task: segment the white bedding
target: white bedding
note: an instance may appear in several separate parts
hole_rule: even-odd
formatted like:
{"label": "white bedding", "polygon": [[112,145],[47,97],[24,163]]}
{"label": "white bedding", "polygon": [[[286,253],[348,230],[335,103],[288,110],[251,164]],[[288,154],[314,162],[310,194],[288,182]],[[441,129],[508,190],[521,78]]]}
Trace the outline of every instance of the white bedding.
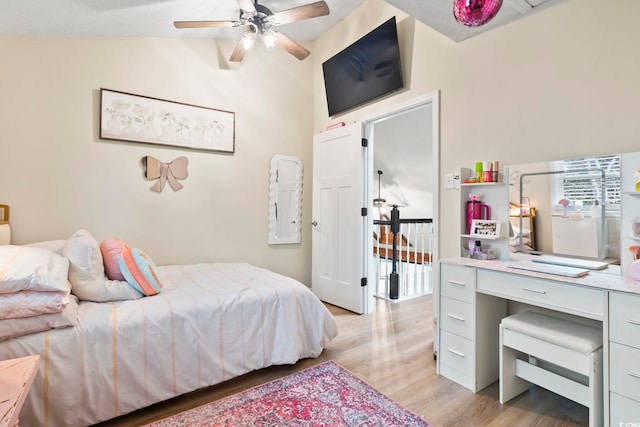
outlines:
{"label": "white bedding", "polygon": [[105,303],[80,302],[76,327],[37,333],[0,342],[0,360],[34,354],[41,354],[40,369],[21,412],[20,425],[62,427],[90,425],[184,393],[221,382],[256,369],[276,364],[291,364],[302,358],[317,357],[326,345],[337,333],[335,320],[324,306],[307,287],[293,279],[243,263],[231,264],[205,264],[166,266],[159,268],[164,289],[158,295],[137,300]]}

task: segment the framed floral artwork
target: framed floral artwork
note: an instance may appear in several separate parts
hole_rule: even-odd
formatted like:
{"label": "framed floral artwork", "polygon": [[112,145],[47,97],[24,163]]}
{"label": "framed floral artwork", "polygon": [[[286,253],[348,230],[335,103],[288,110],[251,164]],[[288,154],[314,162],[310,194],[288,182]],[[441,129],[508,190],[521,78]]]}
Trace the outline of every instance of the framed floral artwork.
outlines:
{"label": "framed floral artwork", "polygon": [[235,113],[222,110],[161,99],[101,88],[100,93],[100,139],[156,144],[193,149],[233,153],[235,149]]}

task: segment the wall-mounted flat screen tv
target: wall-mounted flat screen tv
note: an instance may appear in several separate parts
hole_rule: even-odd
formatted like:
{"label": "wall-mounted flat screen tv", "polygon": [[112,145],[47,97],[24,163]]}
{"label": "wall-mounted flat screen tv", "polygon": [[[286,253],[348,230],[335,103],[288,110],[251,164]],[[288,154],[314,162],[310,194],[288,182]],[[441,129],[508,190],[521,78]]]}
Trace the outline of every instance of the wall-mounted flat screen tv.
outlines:
{"label": "wall-mounted flat screen tv", "polygon": [[403,84],[396,21],[393,17],[322,64],[329,116],[335,115],[402,88]]}

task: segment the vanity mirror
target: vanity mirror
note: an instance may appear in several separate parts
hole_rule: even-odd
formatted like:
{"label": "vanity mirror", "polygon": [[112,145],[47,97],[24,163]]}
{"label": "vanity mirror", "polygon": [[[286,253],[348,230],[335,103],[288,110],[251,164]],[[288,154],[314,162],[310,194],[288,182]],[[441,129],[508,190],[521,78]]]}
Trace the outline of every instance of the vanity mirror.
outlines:
{"label": "vanity mirror", "polygon": [[301,160],[294,156],[276,155],[271,159],[270,172],[269,218],[268,244],[289,244],[301,242],[302,179],[303,168]]}
{"label": "vanity mirror", "polygon": [[640,153],[625,153],[563,160],[512,165],[508,166],[509,176],[509,220],[511,228],[509,247],[511,254],[518,253],[559,256],[577,259],[601,260],[614,265],[621,264],[623,273],[634,258],[628,247],[640,244],[640,238],[634,236],[632,228],[633,218],[640,216],[640,193],[635,188],[634,172],[640,168]]}

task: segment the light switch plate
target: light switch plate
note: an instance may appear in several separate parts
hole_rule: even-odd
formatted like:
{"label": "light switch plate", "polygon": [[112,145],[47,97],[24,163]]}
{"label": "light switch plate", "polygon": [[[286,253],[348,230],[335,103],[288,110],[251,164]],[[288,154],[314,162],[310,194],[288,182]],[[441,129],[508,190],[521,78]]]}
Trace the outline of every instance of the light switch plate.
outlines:
{"label": "light switch plate", "polygon": [[452,173],[448,173],[444,174],[444,189],[454,189],[454,174]]}

